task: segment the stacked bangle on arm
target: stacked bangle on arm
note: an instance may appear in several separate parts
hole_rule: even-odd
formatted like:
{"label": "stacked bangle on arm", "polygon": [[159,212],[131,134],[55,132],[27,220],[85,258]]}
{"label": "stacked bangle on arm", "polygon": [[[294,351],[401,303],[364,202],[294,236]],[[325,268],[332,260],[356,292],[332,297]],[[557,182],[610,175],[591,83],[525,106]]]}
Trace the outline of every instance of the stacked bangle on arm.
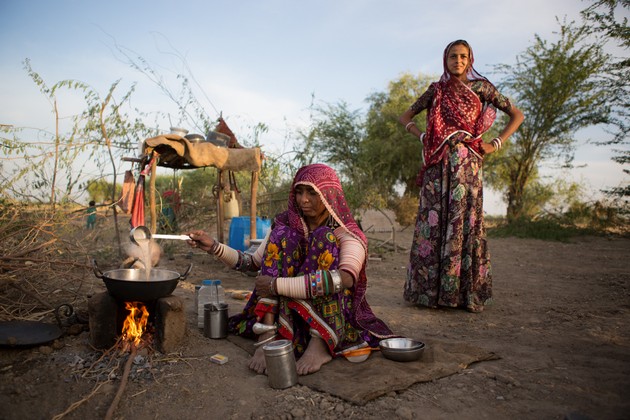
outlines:
{"label": "stacked bangle on arm", "polygon": [[342,291],[343,287],[341,277],[338,271],[334,270],[318,270],[313,273],[295,277],[280,277],[270,282],[269,287],[273,294],[302,299],[307,299],[319,296],[331,295]]}
{"label": "stacked bangle on arm", "polygon": [[492,145],[494,146],[495,150],[496,151],[502,148],[502,139],[499,137],[495,137],[491,142]]}
{"label": "stacked bangle on arm", "polygon": [[416,124],[415,123],[414,121],[413,121],[408,122],[405,126],[405,130],[408,132],[410,131],[410,127]]}

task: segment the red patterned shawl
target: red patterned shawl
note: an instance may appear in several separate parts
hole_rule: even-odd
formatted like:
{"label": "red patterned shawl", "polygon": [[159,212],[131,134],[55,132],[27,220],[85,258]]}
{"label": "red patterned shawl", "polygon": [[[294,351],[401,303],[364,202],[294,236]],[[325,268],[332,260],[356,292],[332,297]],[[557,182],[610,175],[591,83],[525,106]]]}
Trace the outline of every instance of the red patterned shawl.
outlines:
{"label": "red patterned shawl", "polygon": [[[450,49],[453,45],[462,42],[456,41],[445,47],[443,58],[443,65],[444,71],[439,81],[434,83],[435,92],[432,104],[427,115],[427,130],[423,140],[425,168],[439,162],[445,150],[443,146],[449,137],[457,131],[465,131],[471,136],[467,143],[474,151],[479,152],[481,147],[481,135],[491,127],[496,116],[495,107],[488,103],[482,103],[478,96],[464,83],[458,79],[451,76],[447,66],[447,56]],[[473,66],[474,59],[472,48],[466,44],[469,50],[470,66],[467,75],[468,80],[484,80],[490,83],[487,79],[476,71]]]}

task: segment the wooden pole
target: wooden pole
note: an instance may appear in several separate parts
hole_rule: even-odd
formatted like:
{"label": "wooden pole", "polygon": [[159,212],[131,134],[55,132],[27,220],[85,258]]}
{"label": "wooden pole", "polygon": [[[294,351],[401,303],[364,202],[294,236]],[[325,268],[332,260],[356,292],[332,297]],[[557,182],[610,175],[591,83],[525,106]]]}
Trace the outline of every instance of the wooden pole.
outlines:
{"label": "wooden pole", "polygon": [[256,205],[256,201],[258,186],[258,171],[253,171],[251,178],[251,198],[250,221],[250,239],[257,239],[256,232],[256,216],[257,210]]}
{"label": "wooden pole", "polygon": [[150,229],[152,233],[156,233],[157,225],[156,199],[156,174],[157,162],[160,156],[156,156],[152,161],[151,172],[150,188],[149,195],[149,200],[151,215],[151,224]]}
{"label": "wooden pole", "polygon": [[223,174],[222,170],[218,170],[217,183],[217,192],[218,190],[217,199],[217,238],[219,242],[224,243],[224,234],[223,223],[224,219],[223,200],[223,195],[224,191],[222,179]]}

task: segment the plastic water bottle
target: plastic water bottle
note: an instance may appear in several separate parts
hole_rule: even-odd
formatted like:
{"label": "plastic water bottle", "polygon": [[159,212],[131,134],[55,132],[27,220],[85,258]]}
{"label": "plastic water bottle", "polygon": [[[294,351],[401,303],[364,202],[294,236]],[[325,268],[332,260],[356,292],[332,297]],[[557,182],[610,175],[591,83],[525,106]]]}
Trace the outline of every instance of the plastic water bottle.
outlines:
{"label": "plastic water bottle", "polygon": [[202,329],[204,328],[204,305],[210,303],[217,304],[221,304],[225,303],[225,291],[220,280],[203,280],[197,296],[197,311],[198,327]]}
{"label": "plastic water bottle", "polygon": [[215,286],[215,280],[203,280],[197,296],[197,311],[198,327],[203,329],[204,325],[204,305],[208,303],[212,303],[216,302],[216,297],[217,289]]}
{"label": "plastic water bottle", "polygon": [[215,280],[214,286],[215,286],[216,291],[215,295],[216,297],[214,301],[211,301],[211,303],[216,303],[221,304],[225,303],[225,291],[223,287],[222,288],[222,284],[221,280]]}

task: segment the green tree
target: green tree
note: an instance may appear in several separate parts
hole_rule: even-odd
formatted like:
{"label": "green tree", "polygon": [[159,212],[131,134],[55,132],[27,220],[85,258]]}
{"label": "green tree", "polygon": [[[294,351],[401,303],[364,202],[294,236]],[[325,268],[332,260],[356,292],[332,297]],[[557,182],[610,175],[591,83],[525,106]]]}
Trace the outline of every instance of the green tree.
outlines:
{"label": "green tree", "polygon": [[[512,94],[517,104],[526,116],[524,123],[513,137],[512,143],[502,154],[505,176],[502,181],[506,186],[507,216],[510,221],[525,216],[524,207],[527,189],[531,187],[541,160],[560,160],[566,165],[571,164],[575,142],[574,134],[581,128],[610,122],[611,106],[609,102],[611,92],[600,89],[601,72],[609,62],[609,56],[604,53],[601,42],[588,42],[588,31],[572,23],[560,23],[559,40],[550,43],[536,35],[534,44],[518,56],[515,66],[498,65],[497,69],[507,76],[499,86],[501,90]],[[494,187],[503,187],[496,182]]]}
{"label": "green tree", "polygon": [[370,176],[369,163],[365,158],[363,145],[366,135],[364,117],[360,110],[351,110],[346,102],[341,101],[337,103],[312,107],[311,124],[307,130],[299,132],[301,149],[296,152],[296,160],[299,166],[316,162],[324,162],[336,169],[344,188],[345,196],[350,207],[356,211],[374,206],[381,201],[381,194],[375,181]]}
{"label": "green tree", "polygon": [[122,192],[122,185],[117,185],[114,187],[113,183],[109,182],[106,179],[102,178],[100,179],[95,179],[87,182],[86,189],[90,198],[98,203],[103,202],[111,198],[111,193],[114,189],[118,195]]}
{"label": "green tree", "polygon": [[[612,132],[613,138],[608,141],[600,142],[601,146],[615,146],[613,160],[622,165],[630,165],[630,152],[628,145],[630,126],[630,79],[630,56],[626,55],[614,56],[601,81],[603,90],[615,92],[610,100],[614,111],[612,126],[617,129]],[[613,44],[626,53],[630,47],[630,28],[628,24],[628,16],[621,16],[630,9],[630,0],[598,0],[581,12],[586,30],[593,35],[601,37],[603,43],[608,45]],[[626,199],[625,204],[628,205],[627,197],[630,197],[630,184],[613,188],[606,191],[613,196]],[[630,174],[630,169],[623,170],[626,174]]]}
{"label": "green tree", "polygon": [[66,119],[60,108],[57,94],[61,91],[85,93],[86,87],[82,82],[65,79],[50,86],[32,67],[28,58],[23,64],[27,73],[49,103],[53,113],[55,127],[54,132],[35,130],[33,138],[30,134],[33,130],[22,127],[2,126],[3,135],[2,141],[4,156],[7,162],[5,173],[3,170],[0,194],[31,201],[48,202],[54,212],[56,202],[69,202],[82,177],[84,168],[74,166],[75,160],[85,155],[90,144],[78,135],[76,126],[72,126],[69,131],[64,123]]}
{"label": "green tree", "polygon": [[[369,106],[367,114],[358,109],[352,110],[345,101],[312,107],[311,126],[304,132],[300,133],[302,148],[297,154],[300,164],[307,164],[316,161],[326,162],[337,170],[343,182],[347,200],[353,209],[358,210],[364,208],[381,208],[400,195],[400,186],[408,194],[418,191],[414,181],[421,166],[421,142],[407,134],[397,121],[398,117],[424,92],[430,82],[428,77],[404,74],[398,79],[390,82],[386,91],[373,93],[366,100]],[[421,121],[418,126],[424,126],[425,122]]]}
{"label": "green tree", "polygon": [[363,120],[359,110],[350,110],[348,104],[342,101],[336,104],[328,104],[314,109],[313,122],[309,133],[304,138],[305,146],[300,159],[309,159],[300,163],[307,164],[315,160],[319,160],[327,162],[338,170],[340,176],[347,179],[353,179],[353,173],[360,169],[355,166],[360,154],[360,146],[364,136]]}
{"label": "green tree", "polygon": [[[370,163],[371,176],[379,185],[379,189],[387,192],[388,199],[398,195],[397,187],[403,186],[403,195],[417,196],[418,190],[416,183],[417,175],[422,166],[422,145],[420,140],[408,134],[398,122],[398,118],[421,96],[435,78],[430,76],[422,75],[414,76],[408,73],[404,73],[398,78],[388,83],[387,91],[374,93],[367,98],[369,105],[367,116],[367,137],[364,143],[366,160]],[[416,124],[423,132],[426,127],[426,110],[416,117]]]}

